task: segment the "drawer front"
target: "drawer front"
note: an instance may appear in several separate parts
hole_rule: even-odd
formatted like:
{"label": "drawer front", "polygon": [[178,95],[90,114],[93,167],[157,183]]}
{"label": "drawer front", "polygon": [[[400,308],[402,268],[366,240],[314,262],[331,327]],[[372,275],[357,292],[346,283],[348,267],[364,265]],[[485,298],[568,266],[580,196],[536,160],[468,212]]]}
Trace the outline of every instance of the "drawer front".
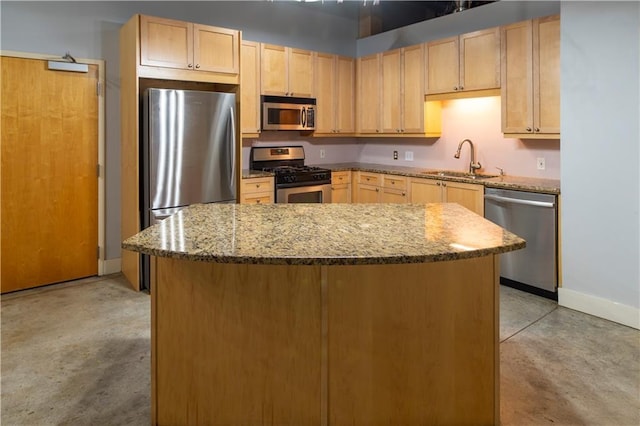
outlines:
{"label": "drawer front", "polygon": [[332,172],[332,184],[343,184],[350,183],[351,181],[351,171],[339,171],[337,172]]}
{"label": "drawer front", "polygon": [[263,177],[261,178],[257,178],[243,179],[241,185],[241,194],[245,194],[264,193],[273,192],[274,188],[274,181],[273,177]]}
{"label": "drawer front", "polygon": [[383,181],[383,187],[385,188],[403,190],[407,190],[407,178],[402,176],[385,175]]}
{"label": "drawer front", "polygon": [[261,194],[257,194],[243,195],[240,202],[243,204],[268,204],[273,203],[273,194]]}
{"label": "drawer front", "polygon": [[364,184],[380,186],[380,177],[378,174],[374,173],[363,172],[359,172],[359,176],[358,181],[359,184]]}

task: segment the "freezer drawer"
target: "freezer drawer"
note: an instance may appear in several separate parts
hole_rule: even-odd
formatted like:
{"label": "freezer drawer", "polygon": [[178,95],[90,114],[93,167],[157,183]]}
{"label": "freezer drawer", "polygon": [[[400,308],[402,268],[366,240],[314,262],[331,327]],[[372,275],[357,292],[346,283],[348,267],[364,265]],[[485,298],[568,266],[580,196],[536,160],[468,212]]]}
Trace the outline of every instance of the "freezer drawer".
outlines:
{"label": "freezer drawer", "polygon": [[557,199],[555,195],[534,193],[521,191],[485,188],[485,218],[493,222],[526,240],[526,249],[502,254],[500,259],[501,265],[500,276],[504,279],[519,284],[542,290],[542,295],[550,296],[544,292],[555,294],[557,290],[558,277],[557,256]]}

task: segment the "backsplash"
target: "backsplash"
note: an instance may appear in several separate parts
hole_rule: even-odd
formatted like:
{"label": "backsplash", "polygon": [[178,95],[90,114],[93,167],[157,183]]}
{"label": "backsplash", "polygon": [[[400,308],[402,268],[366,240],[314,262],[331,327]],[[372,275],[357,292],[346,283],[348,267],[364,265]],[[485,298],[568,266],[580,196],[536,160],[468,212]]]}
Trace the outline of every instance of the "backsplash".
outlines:
{"label": "backsplash", "polygon": [[[315,164],[349,162],[358,162],[431,168],[438,168],[464,171],[468,169],[470,154],[468,143],[463,147],[460,159],[455,159],[454,154],[460,141],[467,138],[473,141],[476,152],[476,158],[483,166],[480,172],[492,174],[498,172],[497,166],[504,169],[505,173],[511,175],[556,179],[560,179],[560,140],[525,140],[505,138],[501,132],[501,110],[500,97],[479,98],[443,101],[442,114],[442,138],[314,138],[303,135],[298,132],[264,132],[259,139],[243,140],[243,168],[249,168],[249,154],[251,146],[280,145],[301,145],[305,148],[306,164]],[[537,170],[537,158],[544,158],[546,170]],[[413,153],[413,161],[404,160],[407,151]],[[393,151],[398,151],[398,160],[393,160]],[[320,156],[324,150],[324,159]]]}

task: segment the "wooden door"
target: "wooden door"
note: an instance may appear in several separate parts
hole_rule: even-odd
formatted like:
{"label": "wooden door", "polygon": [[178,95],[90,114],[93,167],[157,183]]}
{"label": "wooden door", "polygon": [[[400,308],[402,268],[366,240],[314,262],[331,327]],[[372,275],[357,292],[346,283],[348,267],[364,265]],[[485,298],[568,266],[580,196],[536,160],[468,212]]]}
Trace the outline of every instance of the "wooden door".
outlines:
{"label": "wooden door", "polygon": [[484,217],[484,189],[483,185],[475,184],[468,184],[456,182],[442,182],[443,187],[445,190],[445,195],[444,202],[457,203],[478,214]]}
{"label": "wooden door", "polygon": [[424,133],[424,124],[425,120],[424,111],[425,102],[423,82],[424,84],[424,61],[423,44],[409,47],[403,49],[402,76],[402,129],[404,133]]}
{"label": "wooden door", "polygon": [[442,202],[442,194],[441,183],[442,182],[430,179],[411,179],[410,186],[410,194],[411,203],[415,203],[422,204],[427,203]]}
{"label": "wooden door", "polygon": [[357,78],[358,90],[357,96],[358,102],[357,114],[358,120],[358,132],[363,133],[378,133],[380,130],[381,101],[379,78],[380,74],[380,65],[379,54],[376,54],[358,58],[358,80]]}
{"label": "wooden door", "polygon": [[459,90],[469,91],[473,90],[494,89],[500,87],[500,31],[499,26],[485,30],[464,34],[460,36],[460,85]]}
{"label": "wooden door", "polygon": [[332,196],[331,203],[350,203],[351,188],[349,184],[332,184]]}
{"label": "wooden door", "polygon": [[239,74],[239,58],[238,56],[240,37],[239,31],[230,29],[196,24],[193,24],[193,41],[194,67],[196,70],[232,74]]}
{"label": "wooden door", "polygon": [[380,200],[380,188],[376,186],[363,184],[359,184],[357,188],[356,201],[358,203],[378,203]]}
{"label": "wooden door", "polygon": [[288,79],[288,96],[301,97],[313,97],[313,82],[314,78],[313,67],[313,55],[311,51],[299,49],[289,48]]}
{"label": "wooden door", "polygon": [[261,44],[261,93],[265,95],[272,95],[285,96],[288,90],[287,83],[287,61],[286,48],[282,46],[266,44]]}
{"label": "wooden door", "polygon": [[260,132],[260,47],[259,43],[250,41],[242,41],[241,51],[242,61],[241,86],[241,132],[244,134],[256,134]]}
{"label": "wooden door", "polygon": [[458,48],[459,42],[458,36],[427,43],[426,54],[427,67],[426,90],[426,94],[448,93],[456,91],[459,84],[459,52]]}
{"label": "wooden door", "polygon": [[193,69],[193,28],[191,23],[180,21],[147,16],[140,16],[140,65],[185,69]]}
{"label": "wooden door", "polygon": [[560,134],[560,22],[559,15],[534,20],[533,27],[533,70],[534,132],[546,134]]}
{"label": "wooden door", "polygon": [[335,120],[336,115],[335,106],[335,83],[336,85],[334,68],[335,56],[330,54],[318,53],[316,57],[316,69],[317,77],[315,80],[315,88],[317,107],[315,134],[326,133],[334,133],[336,129]]}
{"label": "wooden door", "polygon": [[[338,133],[351,133],[355,132],[355,62],[353,58],[338,56],[336,60],[336,79],[337,91],[336,95],[337,101],[335,105],[336,111],[336,129]],[[319,94],[316,90],[316,96]]]}
{"label": "wooden door", "polygon": [[48,71],[45,61],[2,56],[2,79],[1,217],[1,291],[5,292],[90,276],[97,274],[98,220],[98,181],[97,177],[98,149],[98,98],[97,93],[98,67],[90,64],[88,73]]}
{"label": "wooden door", "polygon": [[502,129],[503,133],[531,133],[533,121],[532,54],[532,32],[531,21],[527,20],[503,27],[501,36],[502,48],[501,71]]}
{"label": "wooden door", "polygon": [[382,129],[383,133],[400,133],[402,125],[400,121],[401,117],[401,48],[382,53]]}

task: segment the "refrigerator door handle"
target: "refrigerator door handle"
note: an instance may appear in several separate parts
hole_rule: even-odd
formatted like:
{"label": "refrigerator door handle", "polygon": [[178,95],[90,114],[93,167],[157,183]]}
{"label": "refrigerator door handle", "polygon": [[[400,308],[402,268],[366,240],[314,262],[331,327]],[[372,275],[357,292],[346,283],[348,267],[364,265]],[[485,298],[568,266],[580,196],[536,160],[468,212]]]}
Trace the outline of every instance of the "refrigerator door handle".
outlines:
{"label": "refrigerator door handle", "polygon": [[[236,171],[236,137],[235,124],[234,107],[230,105],[229,110],[229,116],[231,136],[230,138],[231,142],[230,157],[231,164],[230,171],[230,181],[234,188],[235,187]],[[236,192],[236,198],[238,195]]]}

